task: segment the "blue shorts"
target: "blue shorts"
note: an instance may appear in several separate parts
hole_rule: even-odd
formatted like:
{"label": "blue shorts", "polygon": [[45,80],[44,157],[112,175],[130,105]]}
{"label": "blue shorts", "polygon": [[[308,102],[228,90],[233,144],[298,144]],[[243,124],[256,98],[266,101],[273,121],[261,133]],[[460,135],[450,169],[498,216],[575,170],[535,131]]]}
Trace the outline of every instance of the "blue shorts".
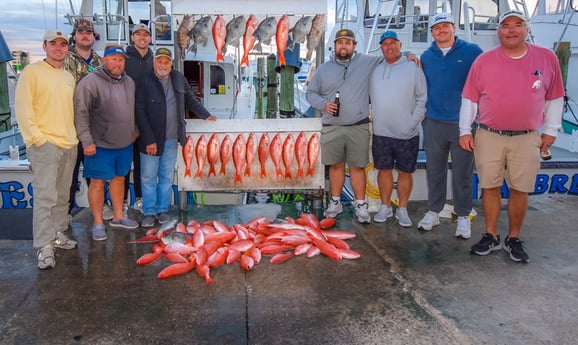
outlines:
{"label": "blue shorts", "polygon": [[412,173],[416,170],[417,164],[417,160],[419,149],[419,136],[416,136],[410,139],[404,140],[381,136],[373,135],[372,148],[373,159],[375,168],[381,170],[393,170],[394,168],[400,171],[408,173]]}
{"label": "blue shorts", "polygon": [[99,147],[96,148],[96,154],[92,156],[85,156],[84,161],[83,177],[89,178],[108,181],[117,176],[123,176],[127,175],[131,168],[133,156],[133,146],[132,144],[124,148],[118,149],[110,149]]}

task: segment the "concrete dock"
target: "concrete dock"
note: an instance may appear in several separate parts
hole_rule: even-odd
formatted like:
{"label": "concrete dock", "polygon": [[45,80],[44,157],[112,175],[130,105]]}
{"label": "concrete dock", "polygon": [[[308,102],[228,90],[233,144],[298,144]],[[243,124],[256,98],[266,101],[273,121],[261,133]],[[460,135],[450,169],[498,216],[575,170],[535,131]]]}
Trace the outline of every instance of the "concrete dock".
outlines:
{"label": "concrete dock", "polygon": [[[472,225],[471,240],[454,239],[455,224],[448,218],[430,232],[418,231],[416,225],[426,211],[426,202],[410,202],[409,212],[415,225],[409,229],[401,228],[393,218],[382,224],[362,225],[353,220],[353,210],[349,204],[338,218],[338,229],[357,233],[357,237],[346,242],[363,256],[356,260],[334,261],[322,256],[312,258],[296,257],[280,264],[270,264],[268,255],[253,270],[245,272],[237,264],[215,268],[210,272],[216,283],[209,285],[194,272],[165,280],[158,280],[155,275],[170,263],[162,260],[143,267],[136,265],[136,259],[151,250],[151,244],[126,244],[130,240],[144,235],[145,230],[108,230],[109,239],[101,243],[90,239],[91,214],[86,208],[74,216],[71,235],[79,242],[78,248],[68,251],[57,249],[57,266],[49,271],[37,270],[36,253],[30,240],[0,240],[0,344],[240,344],[322,344],[341,345],[364,344],[447,344],[569,345],[578,343],[578,225],[578,196],[530,196],[530,206],[521,236],[531,260],[529,264],[514,263],[502,249],[485,257],[470,255],[468,250],[484,232],[483,212],[479,200],[475,205],[478,215]],[[183,214],[174,209],[170,214],[184,221],[218,219],[230,224],[255,212],[256,205],[240,206],[191,206]],[[279,217],[299,214],[295,204],[266,204],[261,213],[278,213]],[[506,234],[507,219],[504,209],[499,220],[503,238]]]}

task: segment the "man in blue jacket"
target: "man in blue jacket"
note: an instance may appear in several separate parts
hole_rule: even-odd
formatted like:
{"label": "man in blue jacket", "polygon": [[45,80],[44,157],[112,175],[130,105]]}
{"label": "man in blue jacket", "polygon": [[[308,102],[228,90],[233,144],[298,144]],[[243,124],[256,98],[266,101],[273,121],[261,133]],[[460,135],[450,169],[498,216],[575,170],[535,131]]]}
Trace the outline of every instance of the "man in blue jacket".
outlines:
{"label": "man in blue jacket", "polygon": [[141,223],[143,227],[153,227],[157,218],[161,225],[171,220],[167,212],[171,199],[173,178],[177,155],[177,142],[184,146],[186,139],[185,107],[199,118],[210,120],[217,120],[197,100],[183,74],[172,69],[172,52],[166,48],[158,48],[155,53],[152,71],[144,74],[137,85],[136,92],[136,119],[140,134],[140,139],[137,144],[139,149],[141,162],[141,178],[143,197],[143,217]]}
{"label": "man in blue jacket", "polygon": [[440,13],[432,16],[431,31],[434,42],[422,55],[421,59],[427,82],[428,96],[426,106],[426,116],[423,122],[424,144],[426,156],[426,172],[428,188],[428,211],[418,225],[419,229],[427,231],[440,224],[438,214],[443,208],[446,201],[448,161],[448,154],[451,154],[452,168],[452,187],[454,210],[458,217],[455,237],[467,239],[471,237],[469,214],[472,208],[472,180],[474,169],[474,153],[463,150],[459,144],[459,116],[462,90],[472,63],[483,52],[477,45],[466,42],[456,37],[454,19],[450,13]]}

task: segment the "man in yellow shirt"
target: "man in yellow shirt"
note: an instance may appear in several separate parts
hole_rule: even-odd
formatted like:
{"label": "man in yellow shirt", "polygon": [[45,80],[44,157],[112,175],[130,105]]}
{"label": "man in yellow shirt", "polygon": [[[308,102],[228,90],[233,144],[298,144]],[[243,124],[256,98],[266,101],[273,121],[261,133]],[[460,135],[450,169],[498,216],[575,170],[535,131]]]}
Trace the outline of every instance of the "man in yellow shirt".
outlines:
{"label": "man in yellow shirt", "polygon": [[74,124],[73,100],[75,81],[72,75],[63,68],[65,58],[68,51],[68,39],[63,31],[50,30],[43,36],[43,48],[47,54],[45,59],[26,67],[19,78],[16,90],[15,101],[16,118],[27,149],[27,157],[30,163],[30,170],[32,175],[33,199],[33,246],[37,248],[38,266],[40,270],[55,267],[54,248],[69,249],[75,248],[77,243],[62,233],[68,228],[69,189],[77,153],[77,145],[78,141]]}

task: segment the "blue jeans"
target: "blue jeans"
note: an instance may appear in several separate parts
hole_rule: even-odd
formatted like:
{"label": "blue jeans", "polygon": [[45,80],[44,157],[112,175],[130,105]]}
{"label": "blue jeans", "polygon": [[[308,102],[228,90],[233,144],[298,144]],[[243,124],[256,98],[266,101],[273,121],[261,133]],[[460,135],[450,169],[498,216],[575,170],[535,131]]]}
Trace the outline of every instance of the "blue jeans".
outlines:
{"label": "blue jeans", "polygon": [[162,212],[167,212],[171,202],[172,192],[172,187],[177,156],[177,140],[166,140],[162,155],[158,156],[154,156],[140,153],[141,165],[141,177],[143,204],[143,212],[145,216],[150,215],[155,215]]}

